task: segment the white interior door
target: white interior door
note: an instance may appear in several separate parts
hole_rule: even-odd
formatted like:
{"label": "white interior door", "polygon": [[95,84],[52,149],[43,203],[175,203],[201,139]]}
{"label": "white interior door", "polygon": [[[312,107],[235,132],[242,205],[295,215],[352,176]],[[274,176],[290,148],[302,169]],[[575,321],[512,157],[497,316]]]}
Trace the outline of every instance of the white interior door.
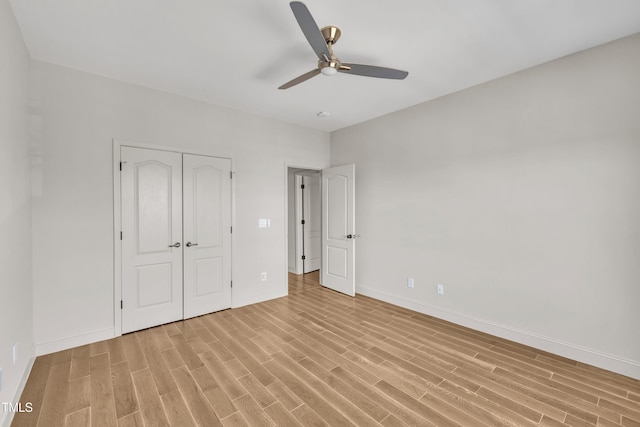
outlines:
{"label": "white interior door", "polygon": [[321,235],[321,214],[320,173],[313,175],[302,176],[303,190],[303,217],[304,223],[303,227],[304,241],[304,255],[303,270],[305,274],[320,269],[321,265],[321,254],[322,250]]}
{"label": "white interior door", "polygon": [[340,166],[322,170],[322,254],[321,285],[351,296],[355,296],[355,240],[356,236],[355,221],[355,164]]}
{"label": "white interior door", "polygon": [[183,319],[182,282],[182,158],[180,153],[121,147],[122,168],[121,181],[122,236],[122,333],[129,332],[177,320]]}
{"label": "white interior door", "polygon": [[183,170],[184,254],[184,318],[189,318],[231,307],[231,231],[230,180],[231,160],[227,159],[183,154]]}

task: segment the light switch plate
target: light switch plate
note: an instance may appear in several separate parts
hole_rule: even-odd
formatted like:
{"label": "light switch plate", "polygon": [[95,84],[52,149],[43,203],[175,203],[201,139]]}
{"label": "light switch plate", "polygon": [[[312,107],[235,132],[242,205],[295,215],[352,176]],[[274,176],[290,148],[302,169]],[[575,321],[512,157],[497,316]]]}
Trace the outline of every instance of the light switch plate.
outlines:
{"label": "light switch plate", "polygon": [[270,226],[270,219],[259,219],[259,228],[269,228]]}

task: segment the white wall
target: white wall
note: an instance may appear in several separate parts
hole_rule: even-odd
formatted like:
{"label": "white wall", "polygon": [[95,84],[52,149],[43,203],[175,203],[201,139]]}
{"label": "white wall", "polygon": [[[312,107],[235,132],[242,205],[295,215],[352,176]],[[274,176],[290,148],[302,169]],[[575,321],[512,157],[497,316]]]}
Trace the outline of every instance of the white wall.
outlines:
{"label": "white wall", "polygon": [[[640,378],[640,225],[640,34],[570,56],[442,98],[332,133],[331,140],[331,164],[356,163],[357,225],[357,291],[363,293]],[[410,290],[405,283],[410,275],[416,279],[416,287]],[[436,295],[436,283],[445,284],[445,295]]]}
{"label": "white wall", "polygon": [[[0,0],[0,369],[3,369],[0,402],[17,402],[32,360],[33,352],[33,329],[31,251],[31,222],[28,93],[28,72],[30,60],[12,11],[6,0]],[[9,413],[0,409],[0,426],[9,421]],[[14,366],[12,358],[12,345],[17,342],[18,360]]]}
{"label": "white wall", "polygon": [[[191,149],[233,159],[235,198],[233,246],[233,307],[281,296],[287,293],[285,220],[286,164],[308,165],[321,168],[329,162],[329,134],[300,127],[45,63],[34,61],[32,69],[32,91],[37,97],[33,110],[40,127],[34,139],[40,166],[34,172],[38,191],[33,200],[34,256],[34,328],[38,354],[113,336],[114,318],[112,138]],[[258,229],[258,218],[271,218],[271,228]],[[268,272],[268,282],[260,281],[260,272]]]}

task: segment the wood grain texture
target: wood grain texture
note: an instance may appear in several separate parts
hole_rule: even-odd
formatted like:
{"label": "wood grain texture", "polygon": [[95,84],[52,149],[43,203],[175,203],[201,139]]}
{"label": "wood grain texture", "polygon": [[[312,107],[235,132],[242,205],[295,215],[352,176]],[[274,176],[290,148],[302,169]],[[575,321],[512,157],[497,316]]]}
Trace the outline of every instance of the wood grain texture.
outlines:
{"label": "wood grain texture", "polygon": [[301,276],[289,275],[289,296],[254,305],[219,312],[142,331],[37,358],[20,401],[33,403],[33,412],[16,414],[12,426],[266,426],[358,426],[640,426],[640,381],[606,371],[359,295],[353,299],[319,286],[317,272]]}

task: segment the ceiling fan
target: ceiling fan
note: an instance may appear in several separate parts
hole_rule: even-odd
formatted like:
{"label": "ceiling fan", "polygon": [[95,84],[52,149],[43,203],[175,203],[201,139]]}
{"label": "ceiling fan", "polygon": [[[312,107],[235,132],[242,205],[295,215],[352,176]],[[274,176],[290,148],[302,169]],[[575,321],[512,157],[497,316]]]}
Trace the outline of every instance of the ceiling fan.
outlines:
{"label": "ceiling fan", "polygon": [[370,77],[393,79],[405,79],[409,72],[400,70],[376,66],[347,63],[343,63],[333,54],[333,46],[341,36],[341,31],[338,27],[330,26],[319,28],[305,4],[299,1],[291,1],[290,6],[297,21],[312,48],[318,57],[317,68],[305,73],[282,85],[277,89],[287,89],[305,81],[319,74],[330,76],[339,72]]}

